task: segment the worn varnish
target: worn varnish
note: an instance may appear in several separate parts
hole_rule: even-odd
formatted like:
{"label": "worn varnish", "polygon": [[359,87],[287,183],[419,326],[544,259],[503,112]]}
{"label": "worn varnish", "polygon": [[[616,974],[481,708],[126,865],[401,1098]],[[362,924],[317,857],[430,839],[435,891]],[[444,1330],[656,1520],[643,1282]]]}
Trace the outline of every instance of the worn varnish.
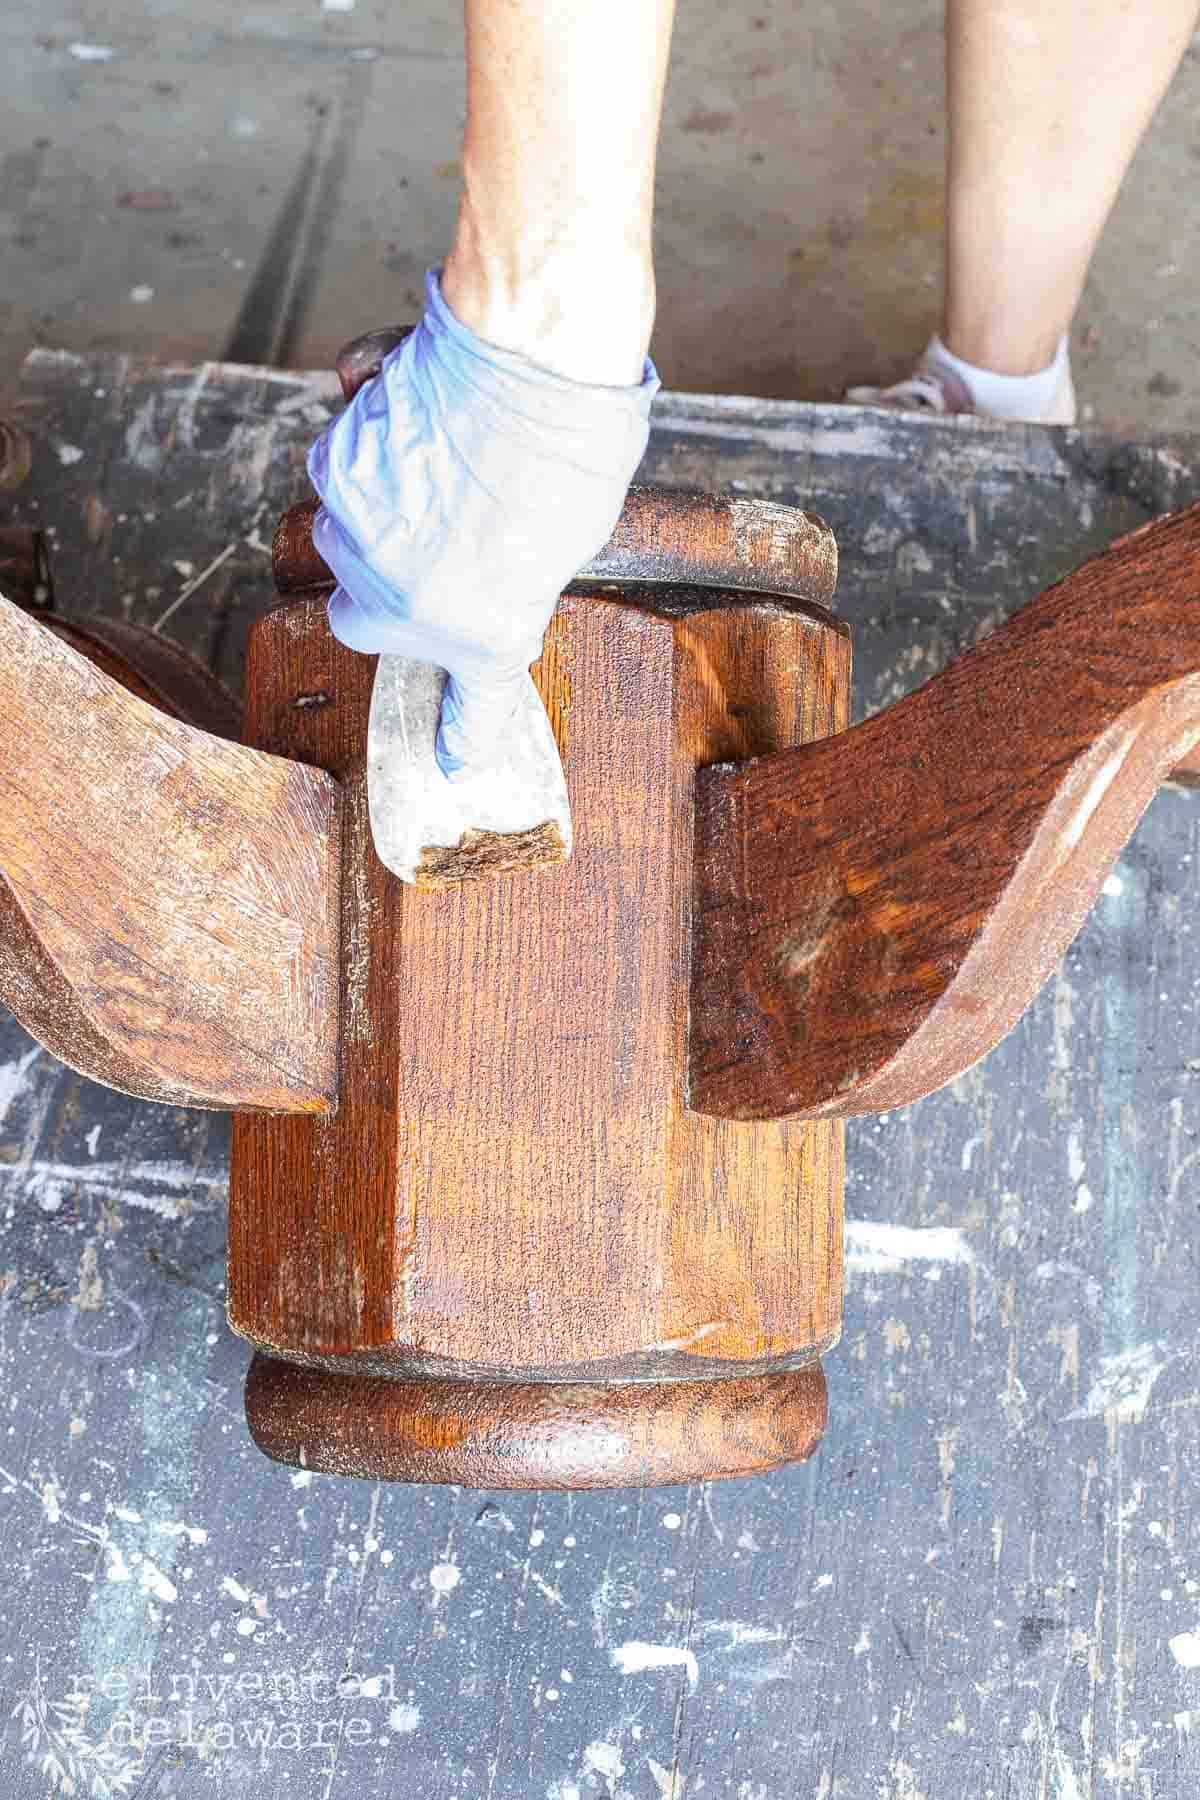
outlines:
{"label": "worn varnish", "polygon": [[922,1097],[971,1067],[1017,1021],[1080,927],[1110,867],[1159,784],[1200,740],[1200,505],[1138,529],[1064,579],[926,687],[830,743],[702,773],[698,782],[696,929],[692,993],[690,1101],[701,1111],[741,1118],[848,1114],[887,1109]]}
{"label": "worn varnish", "polygon": [[[333,640],[319,600],[292,601],[261,620],[252,638],[246,706],[249,741],[330,770],[346,792],[342,923],[344,994],[339,1108],[334,1118],[236,1120],[231,1187],[229,1316],[236,1330],[276,1355],[330,1370],[421,1378],[451,1433],[473,1377],[515,1382],[505,1467],[515,1483],[535,1478],[526,1456],[535,1383],[545,1385],[543,1434],[567,1429],[552,1386],[637,1381],[648,1410],[655,1381],[771,1375],[813,1362],[839,1332],[841,1140],[836,1124],[749,1127],[688,1112],[683,1095],[694,772],[698,764],[803,741],[842,724],[848,699],[848,638],[818,609],[709,592],[688,609],[657,612],[649,589],[641,599],[569,596],[560,604],[535,673],[563,751],[577,839],[570,864],[443,892],[421,892],[396,881],[373,856],[366,811],[365,738],[373,663]],[[690,1441],[694,1473],[728,1473],[719,1450],[718,1394],[704,1430],[665,1431],[657,1477],[648,1422],[642,1435],[645,1479],[677,1479]],[[298,1443],[255,1416],[258,1395],[307,1392],[296,1374],[250,1388],[251,1419],[266,1443]],[[774,1460],[812,1448],[812,1408],[768,1411],[794,1423],[790,1449],[773,1436]],[[340,1411],[338,1432],[303,1440],[306,1461],[320,1467],[354,1436]],[[458,1480],[461,1464],[430,1442],[424,1478]],[[379,1472],[387,1460],[363,1400],[361,1445]],[[615,1386],[611,1403],[627,1423],[638,1398]],[[411,1443],[399,1435],[393,1473],[411,1473]],[[606,1415],[600,1401],[590,1429],[604,1437]],[[298,707],[298,696],[320,692],[326,703]],[[375,1390],[346,1389],[340,1408]]]}
{"label": "worn varnish", "polygon": [[[338,996],[335,936],[338,794],[328,775],[231,744],[169,716],[129,687],[152,693],[157,680],[126,685],[28,614],[0,598],[0,728],[9,750],[0,768],[0,997],[53,1053],[93,1078],[149,1099],[215,1107],[323,1110],[335,1100]],[[108,642],[128,641],[130,633],[77,631],[77,642],[118,664]],[[161,680],[184,681],[179,653],[164,649]],[[197,703],[219,713],[218,689],[211,680],[198,686]]]}

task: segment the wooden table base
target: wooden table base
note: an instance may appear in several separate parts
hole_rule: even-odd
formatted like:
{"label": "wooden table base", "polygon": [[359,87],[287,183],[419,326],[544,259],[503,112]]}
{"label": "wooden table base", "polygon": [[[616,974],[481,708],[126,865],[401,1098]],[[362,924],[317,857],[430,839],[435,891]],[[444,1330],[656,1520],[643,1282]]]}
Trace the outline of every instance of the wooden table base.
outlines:
{"label": "wooden table base", "polygon": [[[806,741],[844,724],[849,692],[849,640],[825,608],[789,597],[672,584],[596,584],[561,601],[534,672],[562,749],[576,837],[569,864],[426,893],[398,881],[375,857],[367,818],[366,733],[374,664],[332,638],[321,597],[295,598],[258,622],[249,652],[245,736],[251,744],[329,772],[343,795],[339,1098],[335,1114],[235,1118],[230,1186],[229,1322],[258,1348],[246,1400],[254,1436],[267,1453],[311,1466],[401,1479],[499,1485],[613,1485],[737,1475],[809,1454],[820,1436],[825,1387],[816,1360],[839,1334],[842,1281],[842,1126],[837,1121],[745,1123],[699,1115],[685,1101],[696,768]],[[797,512],[787,522],[798,533],[824,530]]]}

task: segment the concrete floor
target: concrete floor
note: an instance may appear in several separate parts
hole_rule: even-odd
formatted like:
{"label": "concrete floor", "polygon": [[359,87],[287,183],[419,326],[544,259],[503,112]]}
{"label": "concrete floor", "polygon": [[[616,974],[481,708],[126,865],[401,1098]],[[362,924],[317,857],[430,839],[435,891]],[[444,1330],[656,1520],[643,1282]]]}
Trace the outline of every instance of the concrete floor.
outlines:
{"label": "concrete floor", "polygon": [[[0,242],[0,387],[7,386],[28,346],[121,347],[192,360],[229,354],[299,366],[324,364],[344,338],[387,319],[412,317],[423,269],[447,250],[455,212],[464,87],[458,4],[319,1],[82,0],[72,9],[17,0],[0,17]],[[943,148],[941,7],[932,0],[757,1],[743,10],[712,0],[685,0],[677,28],[661,156],[658,254],[660,312],[653,352],[668,386],[815,400],[835,399],[847,382],[900,377],[937,323],[940,282]],[[1112,428],[1200,428],[1200,209],[1181,202],[1200,177],[1200,36],[1196,38],[1137,158],[1097,256],[1073,331],[1073,360],[1084,418]]]}

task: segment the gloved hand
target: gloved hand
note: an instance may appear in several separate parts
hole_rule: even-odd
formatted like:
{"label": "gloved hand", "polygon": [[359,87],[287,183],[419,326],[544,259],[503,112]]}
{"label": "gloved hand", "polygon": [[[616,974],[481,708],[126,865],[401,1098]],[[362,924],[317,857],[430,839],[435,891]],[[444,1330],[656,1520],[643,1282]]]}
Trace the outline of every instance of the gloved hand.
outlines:
{"label": "gloved hand", "polygon": [[313,541],[340,584],[329,603],[330,628],[343,643],[362,652],[392,652],[448,671],[435,755],[444,774],[455,780],[486,764],[503,736],[561,590],[611,536],[648,438],[650,406],[661,382],[649,358],[640,385],[615,387],[578,383],[481,339],[450,311],[435,268],[426,274],[426,309],[422,320],[311,449],[307,468],[323,503],[314,522]]}

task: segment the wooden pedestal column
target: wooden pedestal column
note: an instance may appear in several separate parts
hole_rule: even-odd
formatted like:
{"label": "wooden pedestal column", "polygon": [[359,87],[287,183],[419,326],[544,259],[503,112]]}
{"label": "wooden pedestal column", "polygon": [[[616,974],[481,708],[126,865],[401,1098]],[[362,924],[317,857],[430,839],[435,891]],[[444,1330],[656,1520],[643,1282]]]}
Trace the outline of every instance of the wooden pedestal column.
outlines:
{"label": "wooden pedestal column", "polygon": [[344,786],[339,1107],[332,1116],[237,1116],[231,1183],[229,1317],[258,1348],[246,1389],[249,1424],[259,1446],[284,1462],[363,1476],[495,1486],[607,1486],[743,1474],[809,1455],[823,1430],[826,1391],[818,1357],[839,1335],[842,1276],[842,1126],[838,1121],[748,1123],[696,1114],[685,1103],[696,767],[800,744],[846,726],[850,644],[843,628],[819,607],[743,593],[601,583],[561,601],[536,674],[564,755],[575,827],[575,854],[566,866],[428,893],[400,884],[374,857],[367,816],[365,737],[374,664],[331,638],[321,597],[289,601],[258,623],[250,646],[245,741],[330,771]]}

